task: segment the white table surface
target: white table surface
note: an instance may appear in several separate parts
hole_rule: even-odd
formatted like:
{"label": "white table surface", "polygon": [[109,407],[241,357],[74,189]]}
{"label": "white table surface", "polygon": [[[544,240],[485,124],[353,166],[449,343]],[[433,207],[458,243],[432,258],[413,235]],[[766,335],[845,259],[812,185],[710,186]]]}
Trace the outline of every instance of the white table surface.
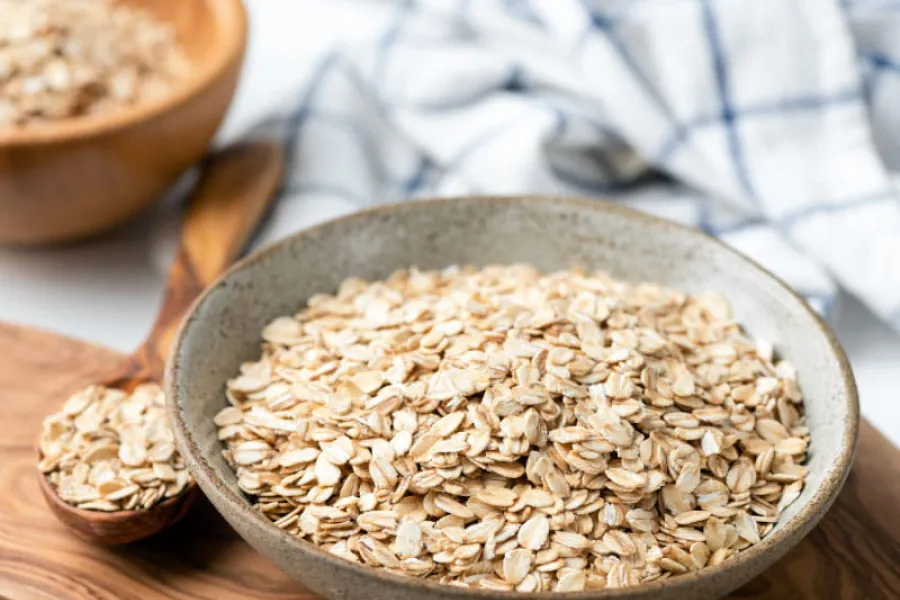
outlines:
{"label": "white table surface", "polygon": [[[150,259],[149,244],[156,219],[152,211],[117,231],[90,242],[49,249],[0,249],[0,316],[2,320],[37,326],[127,351],[138,344],[149,327],[158,303],[163,278]],[[229,140],[264,115],[273,104],[297,94],[323,48],[338,40],[353,40],[370,34],[383,20],[381,11],[368,14],[345,10],[344,5],[325,0],[246,0],[251,16],[250,46],[239,92],[220,137]],[[887,329],[853,298],[844,298],[836,330],[849,355],[858,381],[863,414],[895,443],[900,446],[900,403],[898,395],[900,372],[900,336]]]}

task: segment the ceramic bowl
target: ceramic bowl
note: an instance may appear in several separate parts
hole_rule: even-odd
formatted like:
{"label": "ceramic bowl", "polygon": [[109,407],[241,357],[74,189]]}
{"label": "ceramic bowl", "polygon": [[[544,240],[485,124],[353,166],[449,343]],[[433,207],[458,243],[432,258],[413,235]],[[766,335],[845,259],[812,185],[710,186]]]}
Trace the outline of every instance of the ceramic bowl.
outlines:
{"label": "ceramic bowl", "polygon": [[712,599],[737,588],[772,565],[813,528],[833,502],[849,471],[857,436],[858,404],[854,381],[845,356],[830,330],[799,296],[753,262],[702,233],[600,201],[529,197],[525,198],[466,198],[402,203],[361,212],[308,229],[256,253],[235,266],[199,299],[176,337],[167,374],[167,390],[177,443],[199,485],[222,515],[251,545],[309,588],[329,598],[352,600],[467,600],[516,596],[545,600],[561,594],[526,594],[466,590],[383,573],[345,562],[283,532],[250,508],[250,500],[237,488],[235,476],[223,458],[212,417],[225,406],[224,385],[244,361],[259,357],[261,329],[273,318],[296,312],[313,293],[332,292],[347,275],[379,280],[400,267],[440,268],[448,265],[525,262],[547,271],[577,264],[632,281],[653,281],[691,293],[717,289],[730,299],[737,319],[755,336],[768,340],[797,367],[811,431],[810,472],[802,496],[786,510],[773,532],[759,544],[714,568],[638,587],[610,591],[570,593],[565,597],[669,600]]}
{"label": "ceramic bowl", "polygon": [[0,129],[0,244],[32,244],[65,241],[98,233],[127,220],[159,196],[187,168],[204,155],[234,96],[246,43],[247,23],[242,0],[121,0],[129,4],[144,7],[161,20],[173,26],[191,64],[191,75],[167,96],[107,115],[90,115],[37,126]]}

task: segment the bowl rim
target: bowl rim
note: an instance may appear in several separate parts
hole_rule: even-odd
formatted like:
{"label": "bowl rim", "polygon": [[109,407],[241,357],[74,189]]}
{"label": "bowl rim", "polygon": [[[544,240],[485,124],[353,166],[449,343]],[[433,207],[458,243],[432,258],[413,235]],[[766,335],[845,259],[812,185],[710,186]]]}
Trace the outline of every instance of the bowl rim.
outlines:
{"label": "bowl rim", "polygon": [[27,127],[0,127],[0,149],[77,141],[126,128],[151,119],[180,107],[220,79],[236,61],[240,61],[246,49],[248,33],[248,20],[246,8],[242,0],[193,0],[205,2],[218,16],[217,21],[233,22],[233,31],[229,30],[227,35],[220,36],[219,43],[214,44],[215,54],[211,59],[203,62],[199,70],[189,73],[186,80],[178,84],[174,90],[160,97],[108,114],[99,114],[80,116],[40,125]]}
{"label": "bowl rim", "polygon": [[[175,334],[165,372],[167,407],[177,443],[191,473],[202,488],[203,482],[215,488],[221,500],[261,527],[293,551],[311,554],[335,568],[352,570],[363,577],[371,577],[401,589],[431,590],[460,597],[493,598],[500,596],[547,600],[562,597],[577,600],[645,597],[654,591],[689,590],[694,586],[720,579],[733,573],[740,577],[741,567],[761,560],[767,553],[775,557],[772,562],[781,558],[815,527],[835,500],[848,476],[856,450],[860,417],[858,390],[848,358],[831,328],[806,300],[775,275],[752,259],[705,232],[602,199],[548,195],[473,195],[466,196],[409,200],[371,207],[304,228],[258,249],[235,263],[203,292],[195,301]],[[771,279],[798,302],[813,319],[837,361],[847,404],[847,419],[843,427],[839,457],[806,504],[793,517],[753,546],[720,564],[670,578],[630,587],[572,592],[523,592],[460,588],[365,567],[338,557],[280,529],[251,508],[249,504],[226,486],[214,468],[205,461],[180,409],[179,373],[185,340],[206,299],[238,272],[251,268],[282,248],[311,233],[406,207],[433,204],[458,204],[475,201],[511,205],[560,205],[614,214],[715,244],[746,266]]]}

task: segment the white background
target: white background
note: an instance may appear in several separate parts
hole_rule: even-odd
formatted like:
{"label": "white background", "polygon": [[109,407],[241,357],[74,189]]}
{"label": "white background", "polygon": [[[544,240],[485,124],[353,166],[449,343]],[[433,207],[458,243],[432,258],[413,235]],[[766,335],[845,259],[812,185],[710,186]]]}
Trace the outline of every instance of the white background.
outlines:
{"label": "white background", "polygon": [[[0,249],[0,319],[42,327],[126,351],[136,346],[148,329],[155,312],[163,282],[159,270],[154,267],[149,250],[155,224],[153,210],[118,231],[88,243],[39,250]],[[223,140],[233,138],[279,103],[290,101],[299,91],[313,66],[328,46],[340,40],[349,44],[381,27],[384,11],[367,12],[363,9],[323,0],[247,0],[251,21],[250,45],[240,90],[220,136]],[[836,330],[852,361],[859,387],[863,414],[900,446],[900,401],[898,395],[900,372],[900,336],[886,329],[852,298],[843,298]],[[311,214],[309,220],[327,216]]]}

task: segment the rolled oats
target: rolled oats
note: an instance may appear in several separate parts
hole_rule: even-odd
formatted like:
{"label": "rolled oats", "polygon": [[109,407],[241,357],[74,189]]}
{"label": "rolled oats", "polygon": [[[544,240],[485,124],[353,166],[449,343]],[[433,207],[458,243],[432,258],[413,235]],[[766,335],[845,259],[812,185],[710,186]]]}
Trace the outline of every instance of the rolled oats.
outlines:
{"label": "rolled oats", "polygon": [[[732,318],[726,301],[714,292],[693,297],[652,284],[633,285],[575,269],[543,276],[530,267],[518,265],[425,272],[402,269],[383,282],[344,281],[335,295],[316,295],[297,316],[278,318],[265,328],[261,359],[245,364],[227,386],[229,405],[215,417],[226,460],[235,468],[240,488],[255,499],[255,508],[281,528],[350,561],[454,585],[523,592],[601,590],[668,578],[724,562],[768,534],[781,511],[799,496],[807,470],[803,465],[809,441],[793,367],[775,358],[770,344],[749,339]],[[103,502],[80,487],[86,503]],[[88,412],[75,398],[71,411]]]}
{"label": "rolled oats", "polygon": [[177,82],[185,78],[189,69],[188,62],[169,25],[159,22],[146,10],[105,0],[0,0],[0,126],[23,126],[86,115],[110,112],[166,95]]}
{"label": "rolled oats", "polygon": [[163,390],[157,384],[146,384],[136,388],[131,394],[93,384],[68,398],[60,412],[49,416],[44,420],[39,445],[41,459],[38,467],[56,491],[60,499],[81,509],[108,512],[148,508],[183,491],[191,480],[183,460],[175,448],[164,405],[165,401]]}

